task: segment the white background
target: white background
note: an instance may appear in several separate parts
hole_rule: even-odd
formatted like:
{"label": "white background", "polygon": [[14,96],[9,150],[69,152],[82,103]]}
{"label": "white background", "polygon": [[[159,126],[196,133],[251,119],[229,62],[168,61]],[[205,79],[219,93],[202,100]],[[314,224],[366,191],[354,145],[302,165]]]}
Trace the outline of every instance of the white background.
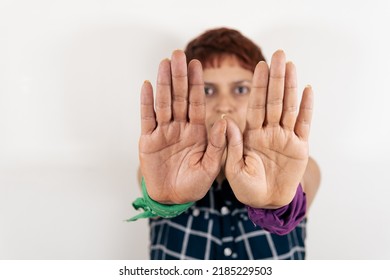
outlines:
{"label": "white background", "polygon": [[315,108],[311,140],[311,154],[318,162],[322,171],[322,183],[309,216],[307,246],[309,259],[390,259],[390,233],[388,200],[390,196],[389,171],[390,116],[389,103],[390,59],[388,33],[390,6],[388,1],[256,1],[243,0],[225,1],[150,1],[12,1],[0,0],[0,259],[147,259],[148,231],[146,220],[128,224],[124,220],[136,214],[130,204],[139,194],[136,177],[138,163],[139,109],[139,89],[144,79],[154,82],[158,63],[176,48],[183,48],[188,41],[207,29],[223,26],[236,28],[259,44],[268,60],[276,49],[284,49],[287,55],[297,66],[300,89],[310,83],[315,91]]}

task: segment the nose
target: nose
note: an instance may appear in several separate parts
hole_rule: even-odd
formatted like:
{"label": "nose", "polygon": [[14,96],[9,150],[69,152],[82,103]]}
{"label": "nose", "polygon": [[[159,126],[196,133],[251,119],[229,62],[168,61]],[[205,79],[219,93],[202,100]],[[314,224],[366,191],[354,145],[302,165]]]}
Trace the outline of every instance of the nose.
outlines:
{"label": "nose", "polygon": [[234,109],[234,99],[229,96],[224,95],[219,97],[215,105],[215,109],[217,113],[221,114],[225,114],[232,113]]}

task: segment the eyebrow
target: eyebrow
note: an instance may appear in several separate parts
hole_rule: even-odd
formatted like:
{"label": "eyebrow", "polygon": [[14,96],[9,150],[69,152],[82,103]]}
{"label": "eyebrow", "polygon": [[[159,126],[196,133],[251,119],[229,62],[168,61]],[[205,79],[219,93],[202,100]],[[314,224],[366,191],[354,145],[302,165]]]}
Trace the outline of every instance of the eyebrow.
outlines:
{"label": "eyebrow", "polygon": [[[250,80],[237,80],[239,81],[235,81],[228,84],[238,85],[237,84],[247,83],[251,84],[253,82]],[[204,84],[207,85],[215,85],[215,83],[204,81]]]}
{"label": "eyebrow", "polygon": [[250,80],[241,80],[233,82],[230,84],[235,84],[248,83],[252,83],[252,81]]}

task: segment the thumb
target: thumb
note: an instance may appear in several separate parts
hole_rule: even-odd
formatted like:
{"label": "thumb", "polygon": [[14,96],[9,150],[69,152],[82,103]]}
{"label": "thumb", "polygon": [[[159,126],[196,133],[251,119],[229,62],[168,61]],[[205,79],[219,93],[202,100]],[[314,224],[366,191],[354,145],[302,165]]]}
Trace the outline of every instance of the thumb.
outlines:
{"label": "thumb", "polygon": [[232,120],[228,118],[226,118],[227,124],[227,133],[226,131],[227,137],[227,153],[226,166],[225,168],[229,170],[229,169],[233,168],[242,161],[243,157],[243,138],[242,133],[236,123]]}
{"label": "thumb", "polygon": [[221,119],[214,123],[209,133],[209,138],[207,147],[202,161],[202,165],[206,167],[208,170],[212,170],[218,173],[221,166],[221,162],[224,151],[226,147],[226,131],[227,123],[225,119]]}

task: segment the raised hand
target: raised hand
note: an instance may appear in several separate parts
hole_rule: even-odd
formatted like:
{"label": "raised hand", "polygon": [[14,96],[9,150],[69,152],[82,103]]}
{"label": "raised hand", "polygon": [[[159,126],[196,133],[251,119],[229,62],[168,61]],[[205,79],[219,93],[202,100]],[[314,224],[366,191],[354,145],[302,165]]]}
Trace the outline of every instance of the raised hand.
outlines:
{"label": "raised hand", "polygon": [[227,135],[228,140],[227,157],[225,168],[225,174],[237,198],[244,204],[257,208],[276,208],[286,205],[293,199],[298,185],[305,171],[309,155],[308,139],[311,120],[312,116],[313,98],[311,87],[305,87],[298,112],[296,71],[293,63],[285,61],[285,55],[283,51],[276,51],[271,60],[270,70],[265,62],[260,62],[257,66],[254,73],[247,114],[246,127],[243,135],[234,121],[228,118]]}
{"label": "raised hand", "polygon": [[191,61],[187,67],[185,54],[181,51],[174,51],[170,62],[167,58],[161,62],[159,67],[155,102],[151,84],[146,81],[143,85],[141,92],[141,136],[139,142],[139,152],[141,172],[144,177],[148,193],[151,198],[161,203],[172,204],[179,204],[198,200],[206,194],[220,170],[222,154],[226,146],[226,121],[221,119],[215,123],[209,134],[208,139],[205,123],[205,99],[202,67],[199,61],[195,60]]}

